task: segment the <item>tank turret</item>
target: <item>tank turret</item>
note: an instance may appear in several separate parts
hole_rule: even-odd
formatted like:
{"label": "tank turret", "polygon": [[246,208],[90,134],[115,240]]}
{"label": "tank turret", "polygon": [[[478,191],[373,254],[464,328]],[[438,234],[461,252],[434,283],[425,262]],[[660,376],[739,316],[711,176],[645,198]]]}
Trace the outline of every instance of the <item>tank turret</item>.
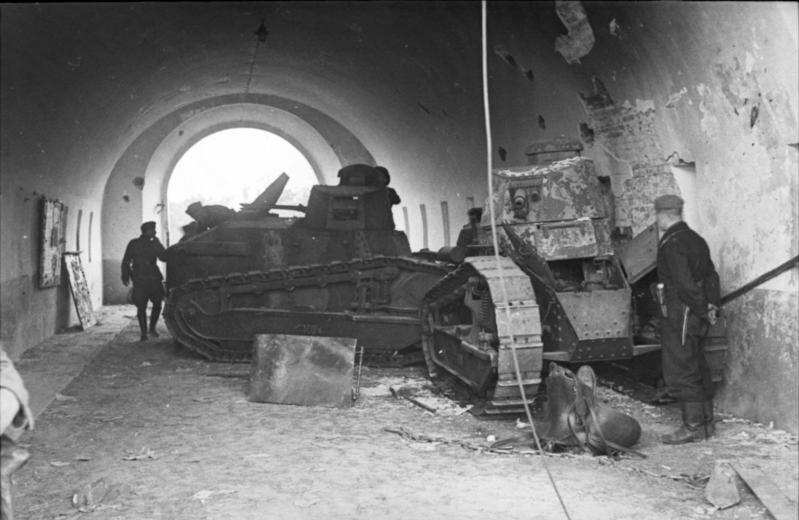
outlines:
{"label": "tank turret", "polygon": [[606,255],[613,252],[611,236],[614,225],[613,212],[613,199],[608,179],[597,175],[593,160],[583,157],[573,157],[542,166],[536,165],[495,170],[493,175],[494,199],[494,211],[498,224],[506,224],[518,235],[536,249],[538,254],[548,260],[558,260]]}

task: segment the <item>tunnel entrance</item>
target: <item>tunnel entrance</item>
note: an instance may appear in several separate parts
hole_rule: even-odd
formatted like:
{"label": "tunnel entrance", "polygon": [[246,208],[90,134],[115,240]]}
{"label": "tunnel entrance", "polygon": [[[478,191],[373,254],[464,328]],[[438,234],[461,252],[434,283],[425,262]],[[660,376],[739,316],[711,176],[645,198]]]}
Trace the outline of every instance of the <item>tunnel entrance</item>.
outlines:
{"label": "tunnel entrance", "polygon": [[[193,220],[185,212],[188,205],[199,200],[203,205],[218,204],[238,210],[241,203],[251,202],[273,181],[283,172],[287,173],[290,179],[280,199],[281,204],[306,204],[312,186],[318,183],[317,175],[306,156],[296,147],[284,138],[265,130],[247,127],[243,128],[231,128],[213,133],[199,140],[178,159],[170,175],[166,194],[168,231],[164,239],[169,243],[175,243],[184,235],[181,228]],[[295,213],[279,209],[276,213],[288,216]]]}

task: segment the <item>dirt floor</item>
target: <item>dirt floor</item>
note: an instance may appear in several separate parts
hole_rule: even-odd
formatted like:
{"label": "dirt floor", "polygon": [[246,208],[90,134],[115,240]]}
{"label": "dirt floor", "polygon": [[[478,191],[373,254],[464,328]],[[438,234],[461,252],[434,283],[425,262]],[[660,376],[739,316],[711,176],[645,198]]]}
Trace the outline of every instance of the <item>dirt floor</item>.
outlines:
{"label": "dirt floor", "polygon": [[[797,437],[719,413],[718,435],[710,441],[674,447],[659,444],[656,437],[677,425],[676,409],[648,406],[612,388],[600,388],[601,399],[637,417],[645,430],[638,448],[649,457],[644,460],[626,455],[615,459],[570,453],[542,457],[524,449],[504,454],[487,451],[490,441],[519,433],[516,421],[479,421],[446,396],[426,378],[422,368],[364,368],[360,401],[346,410],[258,404],[247,401],[248,367],[208,362],[176,346],[162,327],[162,338],[139,344],[137,327],[127,318],[120,333],[104,346],[38,417],[36,430],[22,437],[34,455],[15,480],[17,514],[19,519],[233,519],[294,518],[371,519],[459,518],[548,519],[565,518],[543,466],[546,461],[572,519],[769,519],[764,507],[739,480],[742,503],[718,512],[704,498],[704,484],[716,460],[732,460],[760,467],[790,498],[798,495]],[[389,387],[403,389],[438,410],[435,415],[391,394]],[[107,323],[130,314],[128,308],[108,311]],[[92,331],[60,336],[64,342],[91,336]],[[41,384],[33,374],[28,383],[34,393]],[[75,493],[85,506],[80,511],[72,503]],[[82,497],[93,484],[93,499]]]}

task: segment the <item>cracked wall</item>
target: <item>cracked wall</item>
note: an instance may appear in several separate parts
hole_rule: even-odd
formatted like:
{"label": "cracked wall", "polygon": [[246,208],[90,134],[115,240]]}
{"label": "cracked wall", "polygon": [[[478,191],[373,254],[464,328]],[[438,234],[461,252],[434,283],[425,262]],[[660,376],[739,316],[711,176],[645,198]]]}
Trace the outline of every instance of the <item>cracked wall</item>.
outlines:
{"label": "cracked wall", "polygon": [[[498,62],[493,71],[503,84],[492,97],[496,129],[510,162],[524,164],[513,155],[518,146],[562,134],[581,138],[585,146],[583,154],[593,158],[603,174],[611,176],[619,222],[639,231],[654,221],[650,201],[664,191],[680,191],[671,168],[687,166],[695,192],[682,194],[696,201],[694,226],[706,238],[720,274],[723,294],[731,291],[799,253],[797,165],[799,82],[797,67],[797,5],[790,3],[590,3],[583,3],[596,43],[577,63],[568,64],[559,54],[534,51],[551,45],[563,32],[553,34],[549,21],[557,16],[553,5],[537,4],[525,9],[507,7],[508,14],[492,32],[492,44],[500,44],[535,75],[535,83],[518,81]],[[719,408],[796,432],[799,428],[799,337],[796,324],[799,277],[795,268],[726,306],[729,348],[724,382],[718,392]],[[546,117],[547,129],[539,128],[534,118],[539,113]]]}
{"label": "cracked wall", "polygon": [[634,235],[646,229],[651,222],[653,200],[661,195],[680,192],[657,133],[654,103],[650,100],[636,100],[635,106],[626,100],[620,104],[614,102],[600,79],[593,77],[593,92],[589,95],[579,93],[585,107],[587,122],[581,122],[591,133],[591,138],[586,144],[586,153],[598,159],[601,168],[609,174],[616,198],[616,226],[631,228]]}

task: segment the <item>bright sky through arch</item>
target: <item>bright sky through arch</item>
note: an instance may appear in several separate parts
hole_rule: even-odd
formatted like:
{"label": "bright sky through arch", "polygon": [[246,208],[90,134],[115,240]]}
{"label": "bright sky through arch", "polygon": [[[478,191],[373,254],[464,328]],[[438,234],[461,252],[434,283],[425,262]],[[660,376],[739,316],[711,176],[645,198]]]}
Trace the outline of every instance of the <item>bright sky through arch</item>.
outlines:
{"label": "bright sky through arch", "polygon": [[275,179],[283,172],[287,173],[290,179],[279,201],[280,204],[306,204],[311,186],[319,182],[308,160],[297,148],[281,137],[263,130],[251,128],[235,128],[214,133],[202,139],[189,148],[176,164],[169,182],[167,193],[169,220],[170,244],[176,243],[182,235],[181,228],[192,220],[185,212],[186,207],[197,200],[205,204],[220,204],[238,210],[242,202],[251,202]]}

